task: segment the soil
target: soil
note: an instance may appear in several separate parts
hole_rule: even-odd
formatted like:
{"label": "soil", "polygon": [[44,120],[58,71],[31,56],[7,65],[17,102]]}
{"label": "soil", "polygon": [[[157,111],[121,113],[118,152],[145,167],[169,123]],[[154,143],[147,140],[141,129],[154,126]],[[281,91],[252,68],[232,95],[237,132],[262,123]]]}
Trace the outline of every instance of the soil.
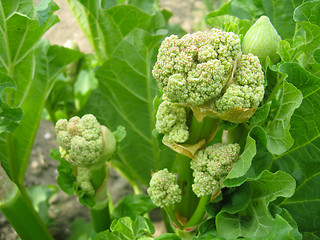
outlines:
{"label": "soil", "polygon": [[[50,149],[57,148],[53,124],[48,121],[41,121],[31,155],[29,166],[26,174],[25,183],[26,186],[43,185],[51,184],[56,185],[57,172],[56,168],[59,163],[49,157]],[[71,197],[60,190],[50,200],[51,207],[49,211],[50,216],[56,220],[49,228],[55,239],[62,240],[67,239],[72,230],[71,223],[77,218],[82,218],[87,221],[90,221],[90,214],[87,208],[80,204],[76,197]],[[65,0],[55,0],[60,8],[56,13],[61,21],[51,28],[43,37],[49,39],[52,44],[62,45],[69,39],[74,40],[78,44],[81,51],[87,53],[91,53],[92,49],[85,37],[68,7],[68,5]],[[192,32],[197,29],[199,25],[204,25],[199,19],[203,19],[205,11],[201,0],[160,0],[160,5],[174,13],[170,23],[180,24],[187,32]],[[133,192],[131,187],[126,180],[113,170],[111,172],[109,182],[109,190],[114,202],[127,195]],[[9,240],[18,239],[18,236],[0,212],[0,240]],[[161,222],[160,211],[157,210],[152,212],[151,218],[157,231],[156,236],[165,231],[163,223]],[[34,0],[35,6],[41,0]]]}

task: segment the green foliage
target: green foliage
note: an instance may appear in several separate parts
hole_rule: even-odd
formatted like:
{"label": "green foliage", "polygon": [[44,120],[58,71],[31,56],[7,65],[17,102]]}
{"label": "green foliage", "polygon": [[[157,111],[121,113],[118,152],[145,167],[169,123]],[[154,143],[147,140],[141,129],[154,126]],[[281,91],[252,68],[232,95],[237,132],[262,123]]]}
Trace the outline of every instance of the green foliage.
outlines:
{"label": "green foliage", "polygon": [[[38,19],[36,11],[33,6],[33,1],[29,0],[24,2],[23,4],[18,1],[2,1],[0,5],[1,11],[1,18],[0,23],[2,30],[0,41],[1,52],[0,57],[0,72],[9,76],[13,80],[16,85],[16,91],[7,93],[6,98],[6,103],[14,109],[21,108],[23,113],[23,117],[13,133],[6,136],[2,133],[0,136],[1,162],[3,166],[12,179],[17,183],[22,183],[28,162],[31,149],[46,98],[52,87],[58,74],[62,71],[67,64],[77,59],[80,55],[62,47],[56,46],[50,46],[47,41],[40,41],[41,36],[53,25],[58,21],[58,18],[52,14],[55,4],[51,2],[51,9],[46,16],[47,20],[41,25]],[[19,118],[19,112],[15,112],[12,117]],[[6,81],[2,79],[1,84]]]}
{"label": "green foliage", "polygon": [[147,219],[140,216],[133,221],[131,218],[127,217],[123,217],[117,220],[113,221],[111,226],[110,231],[101,232],[96,235],[95,240],[124,240],[128,239],[137,240],[153,240],[152,235],[155,231],[155,230],[151,222]]}
{"label": "green foliage", "polygon": [[[257,180],[248,182],[240,187],[233,195],[229,202],[227,202],[216,217],[217,232],[223,237],[229,239],[233,239],[242,236],[246,238],[260,238],[272,233],[276,227],[275,222],[276,221],[267,210],[269,203],[279,197],[289,197],[293,195],[295,188],[295,181],[291,176],[285,173],[281,172],[272,173],[267,171],[264,171]],[[244,188],[249,188],[248,190],[244,190]]]}
{"label": "green foliage", "polygon": [[152,202],[149,197],[142,194],[132,194],[134,195],[129,195],[120,200],[117,204],[112,213],[112,217],[116,219],[120,218],[123,216],[127,216],[131,218],[131,219],[135,219],[139,216],[143,216],[156,207]]}

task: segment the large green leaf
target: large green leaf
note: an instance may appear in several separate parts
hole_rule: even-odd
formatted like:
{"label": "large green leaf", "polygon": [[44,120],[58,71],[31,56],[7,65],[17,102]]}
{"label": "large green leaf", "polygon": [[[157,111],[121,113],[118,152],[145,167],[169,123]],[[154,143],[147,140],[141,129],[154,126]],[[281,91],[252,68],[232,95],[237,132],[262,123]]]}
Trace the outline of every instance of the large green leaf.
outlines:
{"label": "large green leaf", "polygon": [[297,223],[301,232],[311,232],[320,236],[320,220],[319,216],[320,202],[320,190],[319,186],[320,182],[320,140],[319,136],[320,128],[320,112],[319,108],[320,102],[320,79],[311,74],[296,63],[285,63],[280,67],[280,71],[288,75],[287,80],[296,86],[303,93],[303,101],[300,107],[295,112],[291,121],[291,134],[295,142],[291,149],[279,156],[275,157],[271,166],[274,168],[280,169],[289,173],[297,180],[297,189],[294,195],[290,198],[283,201],[280,206],[288,209]]}
{"label": "large green leaf", "polygon": [[153,125],[153,114],[152,101],[156,92],[156,82],[151,75],[151,70],[153,65],[157,47],[163,36],[157,35],[152,35],[142,30],[138,29],[127,35],[126,39],[121,42],[114,53],[112,58],[105,62],[97,71],[96,75],[99,80],[99,86],[97,90],[92,93],[88,101],[85,111],[95,114],[101,123],[106,125],[113,130],[119,125],[125,126],[127,132],[127,136],[125,140],[120,143],[120,149],[118,152],[118,158],[112,160],[113,164],[119,168],[133,183],[139,183],[148,184],[152,170],[159,169],[168,164],[173,163],[172,155],[168,155],[167,152],[162,153],[157,149],[156,142],[152,135]]}
{"label": "large green leaf", "polygon": [[279,100],[279,105],[276,110],[275,114],[272,116],[273,118],[268,125],[268,136],[267,134],[268,140],[268,148],[271,153],[276,154],[281,154],[289,149],[293,145],[294,141],[289,132],[290,128],[290,120],[293,113],[295,109],[299,107],[302,101],[302,95],[299,90],[295,89],[297,88],[291,84],[284,81],[283,86],[281,93],[281,97]]}
{"label": "large green leaf", "polygon": [[[261,15],[265,15],[269,17],[272,23],[277,30],[280,36],[284,39],[288,38],[293,37],[296,31],[296,24],[292,17],[294,9],[301,4],[304,0],[294,0],[296,1],[288,0],[277,1],[267,0],[262,0],[258,1],[252,0],[233,0],[227,3],[221,8],[217,11],[209,14],[208,17],[212,19],[207,22],[211,25],[215,24],[219,24],[223,18],[217,16],[224,16],[225,14],[226,18],[225,20],[230,21],[230,16],[236,17],[242,20],[247,19],[247,20],[256,21]],[[250,24],[239,20],[235,20],[236,23],[241,25],[239,27],[246,29],[245,24]]]}
{"label": "large green leaf", "polygon": [[[125,37],[132,31],[137,28],[148,30],[152,29],[156,25],[160,26],[164,24],[164,18],[158,15],[152,15],[148,13],[153,7],[153,1],[146,2],[144,1],[138,4],[143,10],[131,5],[112,6],[116,4],[116,2],[107,4],[107,1],[91,0],[68,0],[69,5],[80,25],[85,35],[94,49],[96,54],[101,62],[111,57],[114,51]],[[157,21],[153,21],[155,17]]]}
{"label": "large green leaf", "polygon": [[[45,100],[54,82],[56,77],[63,69],[68,64],[81,56],[78,52],[56,46],[50,46],[48,42],[39,40],[48,28],[59,20],[53,13],[58,7],[50,0],[50,9],[47,9],[47,15],[42,12],[42,22],[40,23],[38,19],[38,15],[31,0],[19,1],[2,1],[0,5],[0,67],[0,71],[12,78],[17,86],[17,90],[9,95],[7,94],[8,104],[15,108],[21,108],[24,114],[19,126],[15,129],[14,133],[4,134],[0,134],[0,159],[3,166],[12,179],[17,183],[22,184],[31,150],[40,119]],[[47,21],[43,22],[44,17]]]}
{"label": "large green leaf", "polygon": [[[259,239],[265,239],[269,236],[274,236],[275,232],[278,233],[277,218],[274,218],[268,210],[269,203],[279,197],[289,197],[293,195],[295,188],[295,181],[290,175],[280,171],[273,173],[266,170],[261,174],[257,180],[249,181],[240,187],[238,191],[235,192],[229,202],[221,210],[216,217],[216,225],[219,235],[227,239],[236,239],[237,237],[241,237]],[[282,229],[282,226],[280,229],[284,230],[286,235],[290,236],[290,231],[294,229],[285,221],[286,227]]]}
{"label": "large green leaf", "polygon": [[2,134],[0,140],[1,158],[1,162],[11,178],[22,183],[28,162],[31,150],[41,116],[45,101],[55,81],[56,77],[64,68],[68,64],[81,56],[78,52],[58,46],[50,46],[47,41],[41,41],[20,63],[15,66],[15,71],[14,78],[18,84],[17,92],[15,92],[13,106],[22,108],[23,112],[23,117],[19,125],[11,136]]}

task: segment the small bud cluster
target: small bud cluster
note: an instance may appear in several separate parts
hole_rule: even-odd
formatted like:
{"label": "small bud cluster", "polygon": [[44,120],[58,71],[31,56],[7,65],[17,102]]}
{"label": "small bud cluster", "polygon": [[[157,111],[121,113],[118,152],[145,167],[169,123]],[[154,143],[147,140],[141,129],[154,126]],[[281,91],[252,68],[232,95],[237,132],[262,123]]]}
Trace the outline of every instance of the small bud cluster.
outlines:
{"label": "small bud cluster", "polygon": [[186,109],[182,106],[172,103],[168,101],[165,101],[160,104],[156,116],[156,128],[158,132],[164,134],[163,141],[169,143],[174,142],[183,143],[188,139],[189,135],[188,128],[186,124],[187,114]]}
{"label": "small bud cluster", "polygon": [[176,203],[181,201],[181,191],[179,187],[176,183],[176,176],[168,171],[167,169],[164,169],[157,172],[153,175],[151,180],[150,182],[150,186],[147,191],[150,197],[154,204],[160,207],[163,207],[175,204]]}
{"label": "small bud cluster", "polygon": [[238,159],[240,150],[240,146],[237,144],[230,144],[226,145],[220,144],[215,144],[210,146],[203,150],[197,151],[196,157],[192,160],[190,164],[192,169],[193,169],[194,183],[192,186],[194,193],[199,197],[207,195],[211,195],[215,191],[223,186],[223,181],[228,174],[232,168],[234,164]]}
{"label": "small bud cluster", "polygon": [[91,196],[93,196],[95,195],[95,191],[93,186],[91,182],[92,179],[91,174],[89,169],[84,167],[77,167],[77,172],[76,181],[78,185],[78,187],[82,190],[87,194]]}
{"label": "small bud cluster", "polygon": [[218,111],[224,111],[238,107],[247,108],[251,108],[258,107],[263,98],[264,94],[264,77],[258,57],[254,56],[254,55],[250,53],[247,55],[242,55],[242,58],[238,66],[235,71],[233,80],[229,87],[226,90],[222,97],[216,100],[215,104]]}
{"label": "small bud cluster", "polygon": [[230,75],[235,61],[241,50],[240,41],[238,36],[231,32],[225,32],[215,28],[209,31],[198,32],[191,34],[187,34],[180,39],[174,35],[166,38],[162,43],[159,50],[156,63],[152,72],[154,77],[157,79],[159,86],[170,101],[177,101],[195,106],[200,105],[213,98],[219,95]]}
{"label": "small bud cluster", "polygon": [[65,119],[62,119],[57,122],[55,128],[57,136],[57,141],[61,149],[61,154],[67,154],[71,161],[80,166],[89,166],[100,160],[101,153],[103,146],[103,141],[101,135],[101,130],[100,125],[95,117],[90,114],[86,114],[81,119],[77,116],[70,119],[69,122]]}

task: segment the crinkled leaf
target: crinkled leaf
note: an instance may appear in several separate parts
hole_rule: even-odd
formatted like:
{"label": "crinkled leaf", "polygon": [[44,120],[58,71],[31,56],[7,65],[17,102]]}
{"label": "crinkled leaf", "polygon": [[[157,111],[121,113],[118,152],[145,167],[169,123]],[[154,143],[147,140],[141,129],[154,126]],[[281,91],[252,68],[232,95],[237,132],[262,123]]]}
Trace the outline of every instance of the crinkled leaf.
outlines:
{"label": "crinkled leaf", "polygon": [[22,112],[21,108],[11,107],[6,101],[6,94],[9,94],[8,91],[12,91],[16,89],[16,85],[13,79],[11,78],[6,74],[0,72],[0,134],[3,132],[12,132],[19,124],[20,119],[21,120],[22,116]]}
{"label": "crinkled leaf", "polygon": [[306,2],[297,7],[294,12],[294,20],[298,22],[309,22],[316,25],[320,26],[320,20],[319,16],[320,8],[320,2],[318,1],[310,1]]}
{"label": "crinkled leaf", "polygon": [[269,123],[268,130],[268,149],[271,153],[276,154],[281,154],[288,150],[292,146],[294,141],[290,133],[290,120],[293,113],[295,109],[299,107],[302,101],[302,95],[298,89],[290,83],[284,82],[283,85],[283,89],[281,93],[281,97],[279,100],[279,105],[276,111],[273,116],[273,120]]}
{"label": "crinkled leaf", "polygon": [[247,172],[251,165],[252,160],[256,153],[256,147],[255,140],[248,135],[246,139],[246,144],[244,149],[238,160],[226,178],[226,180],[236,178],[238,178],[242,176]]}
{"label": "crinkled leaf", "polygon": [[299,232],[297,223],[294,220],[288,210],[279,207],[274,204],[270,204],[270,207],[269,207],[271,214],[275,217],[278,215],[280,215],[283,219],[287,221],[293,229],[291,232],[294,239],[301,240],[302,238],[302,234]]}
{"label": "crinkled leaf", "polygon": [[151,171],[155,169],[162,169],[166,164],[169,168],[172,163],[172,152],[169,156],[168,150],[161,152],[156,147],[156,139],[153,138],[152,131],[154,127],[153,116],[152,101],[156,92],[156,82],[151,75],[151,70],[155,60],[156,48],[163,36],[156,35],[152,35],[142,30],[133,30],[119,45],[112,58],[104,63],[97,71],[96,75],[99,81],[99,88],[92,93],[84,111],[92,113],[97,117],[100,123],[107,126],[111,129],[115,129],[119,125],[124,126],[127,132],[126,140],[120,143],[120,147],[117,158],[112,159],[112,164],[117,167],[134,183],[139,183],[148,184],[151,175]]}
{"label": "crinkled leaf", "polygon": [[253,21],[247,20],[243,20],[237,17],[233,16],[232,7],[231,9],[232,0],[224,5],[218,10],[210,13],[206,16],[205,21],[206,23],[212,27],[221,29],[225,31],[231,31],[239,35],[244,35],[253,23]]}
{"label": "crinkled leaf", "polygon": [[114,209],[112,213],[112,217],[116,219],[125,216],[129,217],[134,220],[135,219],[139,216],[142,216],[147,213],[151,210],[157,207],[154,205],[149,196],[146,196],[142,194],[135,194],[133,195],[129,195],[120,200],[117,205]]}
{"label": "crinkled leaf", "polygon": [[153,240],[152,235],[155,231],[155,230],[151,222],[147,219],[140,216],[138,216],[134,222],[131,218],[127,217],[123,217],[119,219],[114,220],[111,225],[110,230],[111,231],[106,231],[98,233],[95,238],[95,240],[118,240],[139,239],[143,239],[147,240],[148,239]]}
{"label": "crinkled leaf", "polygon": [[319,158],[320,152],[320,139],[319,137],[320,127],[319,123],[320,115],[319,107],[320,103],[320,79],[302,68],[298,63],[286,63],[281,66],[280,70],[288,75],[287,81],[295,85],[303,93],[303,101],[300,107],[295,111],[291,121],[291,134],[295,142],[291,149],[281,155],[274,158],[271,167],[290,173],[297,180],[297,189],[294,195],[290,198],[283,201],[279,206],[288,209],[297,223],[301,232],[313,232],[320,237],[319,229],[320,223],[319,215],[320,203],[320,190],[319,186],[320,180],[320,162]]}
{"label": "crinkled leaf", "polygon": [[[241,198],[247,198],[248,196],[243,194],[243,190],[235,192],[229,204],[225,205],[217,216],[216,221],[217,230],[220,236],[229,239],[233,239],[241,236],[247,238],[254,237],[258,239],[273,233],[274,225],[278,222],[272,216],[268,209],[267,211],[269,203],[279,197],[289,197],[293,195],[295,188],[295,181],[290,175],[280,171],[273,173],[266,170],[260,176],[258,180],[249,181],[241,187],[247,187],[251,188],[252,194],[249,204],[244,208],[244,205],[234,204],[233,206],[233,199],[239,195],[239,201],[235,201],[241,203]],[[288,224],[291,227],[286,230],[290,232],[293,228]]]}
{"label": "crinkled leaf", "polygon": [[37,186],[33,186],[26,189],[29,196],[35,209],[39,214],[43,222],[47,225],[49,225],[55,221],[51,218],[48,211],[49,211],[50,206],[49,201],[52,196],[58,191],[57,187],[53,185],[49,185],[45,186],[43,185],[39,185]]}
{"label": "crinkled leaf", "polygon": [[249,134],[247,138],[250,138],[250,142],[252,138],[254,142],[255,140],[256,149],[256,153],[252,159],[252,163],[248,171],[242,176],[235,178],[230,179],[230,178],[225,179],[224,184],[226,187],[238,186],[245,182],[245,181],[249,179],[252,180],[258,179],[258,178],[262,172],[266,169],[268,169],[273,157],[273,155],[268,151],[267,146],[267,137],[266,133],[262,127],[256,126],[250,130]]}

